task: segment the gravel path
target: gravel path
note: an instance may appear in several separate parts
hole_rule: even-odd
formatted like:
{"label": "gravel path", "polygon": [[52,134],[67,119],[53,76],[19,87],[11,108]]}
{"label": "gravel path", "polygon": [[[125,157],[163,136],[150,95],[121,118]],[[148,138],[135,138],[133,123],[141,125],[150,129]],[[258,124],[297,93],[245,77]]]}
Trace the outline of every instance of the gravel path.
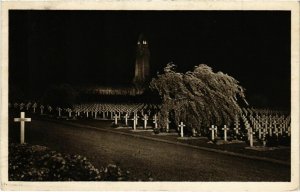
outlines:
{"label": "gravel path", "polygon": [[[45,145],[57,151],[67,153],[84,155],[98,168],[109,163],[119,164],[123,168],[130,171],[134,177],[144,179],[150,176],[155,180],[160,181],[290,181],[290,167],[287,166],[252,160],[243,158],[224,155],[217,153],[200,150],[182,146],[137,138],[129,136],[88,129],[46,121],[36,120],[26,125],[26,142],[33,144]],[[10,124],[10,139],[17,141],[19,126],[15,124]],[[109,126],[109,122],[103,122],[103,126]]]}

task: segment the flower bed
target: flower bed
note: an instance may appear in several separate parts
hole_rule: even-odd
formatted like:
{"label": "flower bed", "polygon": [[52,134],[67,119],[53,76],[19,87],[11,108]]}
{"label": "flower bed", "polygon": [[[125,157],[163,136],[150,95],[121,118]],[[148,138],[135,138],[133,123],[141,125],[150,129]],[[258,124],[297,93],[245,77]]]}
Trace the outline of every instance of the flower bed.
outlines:
{"label": "flower bed", "polygon": [[87,159],[87,158],[79,155],[75,155],[63,154],[53,151],[46,147],[37,145],[32,145],[10,144],[9,149],[9,180],[12,181],[124,181],[129,180],[129,171],[123,172],[121,168],[116,165],[111,164],[107,166],[100,169],[95,168]]}

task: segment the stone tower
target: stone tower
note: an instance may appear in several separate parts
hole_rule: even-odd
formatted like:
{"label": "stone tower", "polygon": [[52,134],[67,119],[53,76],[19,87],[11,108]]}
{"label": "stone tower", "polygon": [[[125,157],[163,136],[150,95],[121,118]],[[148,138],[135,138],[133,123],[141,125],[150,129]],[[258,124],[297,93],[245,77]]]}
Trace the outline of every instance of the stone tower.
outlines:
{"label": "stone tower", "polygon": [[149,81],[150,73],[149,58],[150,60],[150,53],[148,45],[148,42],[143,34],[140,34],[137,44],[137,49],[135,67],[135,72],[133,82],[136,87],[141,88]]}

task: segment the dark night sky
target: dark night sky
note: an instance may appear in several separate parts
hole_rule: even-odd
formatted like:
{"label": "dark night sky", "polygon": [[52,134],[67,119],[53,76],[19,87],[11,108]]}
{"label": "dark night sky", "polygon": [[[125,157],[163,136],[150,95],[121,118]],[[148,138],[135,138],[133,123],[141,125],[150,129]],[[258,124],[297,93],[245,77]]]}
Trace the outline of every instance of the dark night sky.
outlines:
{"label": "dark night sky", "polygon": [[36,94],[51,84],[69,83],[74,85],[81,84],[90,84],[111,86],[127,84],[133,79],[136,45],[138,36],[142,31],[148,39],[151,55],[150,64],[153,75],[160,70],[169,62],[173,62],[178,66],[177,70],[181,72],[192,70],[193,66],[204,63],[210,66],[216,71],[222,71],[236,78],[247,89],[246,93],[250,101],[256,102],[257,98],[266,99],[266,105],[290,108],[290,37],[290,11],[31,11],[11,10],[9,14],[9,65],[10,85],[16,85],[26,90],[29,95]]}

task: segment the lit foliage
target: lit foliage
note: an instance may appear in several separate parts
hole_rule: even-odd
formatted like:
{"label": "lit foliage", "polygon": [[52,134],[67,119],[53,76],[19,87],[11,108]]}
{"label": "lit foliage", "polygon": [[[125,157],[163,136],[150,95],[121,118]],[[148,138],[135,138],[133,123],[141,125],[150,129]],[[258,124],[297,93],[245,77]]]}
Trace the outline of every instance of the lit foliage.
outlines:
{"label": "lit foliage", "polygon": [[87,159],[88,158],[78,155],[74,155],[64,154],[53,151],[48,148],[43,146],[33,145],[10,144],[9,151],[9,180],[12,181],[125,181],[129,180],[129,171],[123,171],[119,166],[110,164],[107,166],[100,169],[95,168]]}
{"label": "lit foliage", "polygon": [[239,97],[247,104],[244,93],[244,88],[239,85],[239,82],[232,77],[221,72],[214,73],[209,66],[202,64],[198,66],[195,66],[194,71],[189,71],[184,74],[176,72],[174,69],[175,65],[171,63],[166,66],[164,70],[164,74],[159,74],[157,78],[153,79],[149,86],[153,90],[157,90],[162,99],[162,106],[159,115],[159,123],[161,127],[166,127],[168,117],[170,112],[174,111],[174,119],[177,126],[182,121],[190,128],[194,128],[200,131],[202,127],[207,129],[212,124],[216,125],[229,124],[234,120],[236,114],[241,113],[241,109],[237,101]]}

